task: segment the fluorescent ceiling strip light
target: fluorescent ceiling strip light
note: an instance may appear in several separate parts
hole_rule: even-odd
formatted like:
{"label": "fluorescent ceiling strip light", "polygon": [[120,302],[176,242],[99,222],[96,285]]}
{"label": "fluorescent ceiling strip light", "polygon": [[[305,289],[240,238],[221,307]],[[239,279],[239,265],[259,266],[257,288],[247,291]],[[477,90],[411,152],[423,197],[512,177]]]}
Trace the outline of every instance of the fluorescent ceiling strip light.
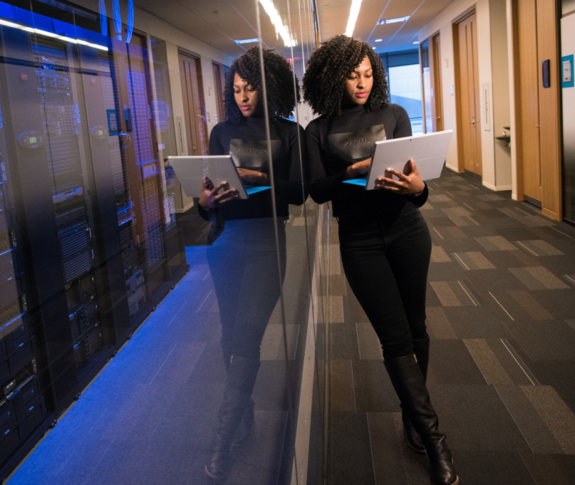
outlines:
{"label": "fluorescent ceiling strip light", "polygon": [[281,36],[286,47],[293,47],[297,45],[290,34],[287,26],[283,22],[278,12],[273,4],[272,0],[259,0],[259,1],[268,15],[270,19],[276,30],[276,33]]}
{"label": "fluorescent ceiling strip light", "polygon": [[352,37],[362,2],[362,0],[352,0],[352,4],[350,10],[350,12],[346,29],[345,36]]}
{"label": "fluorescent ceiling strip light", "polygon": [[77,43],[83,45],[90,47],[91,47],[105,51],[109,51],[108,47],[93,43],[85,41],[81,39],[77,39]]}
{"label": "fluorescent ceiling strip light", "polygon": [[87,46],[106,51],[108,51],[108,47],[93,43],[85,41],[81,39],[76,39],[52,33],[53,32],[44,31],[40,29],[33,28],[12,22],[7,21],[0,19],[0,25],[3,25],[9,27],[44,36],[54,38],[75,44],[79,44]]}
{"label": "fluorescent ceiling strip light", "polygon": [[395,23],[406,22],[410,17],[411,16],[406,16],[404,17],[395,18],[391,19],[381,20],[376,24],[379,25],[390,24]]}
{"label": "fluorescent ceiling strip light", "polygon": [[383,40],[381,39],[376,39],[375,42],[380,42]]}
{"label": "fluorescent ceiling strip light", "polygon": [[23,25],[7,21],[0,19],[0,25],[2,25],[26,31],[32,33],[34,32],[34,29]]}
{"label": "fluorescent ceiling strip light", "polygon": [[235,40],[235,43],[239,45],[242,44],[252,43],[259,42],[259,38],[249,38],[251,39]]}

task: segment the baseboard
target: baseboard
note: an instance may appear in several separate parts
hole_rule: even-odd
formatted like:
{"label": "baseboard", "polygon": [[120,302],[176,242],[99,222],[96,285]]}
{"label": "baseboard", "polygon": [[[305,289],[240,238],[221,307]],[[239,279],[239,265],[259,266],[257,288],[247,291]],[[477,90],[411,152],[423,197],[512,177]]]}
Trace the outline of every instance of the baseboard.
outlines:
{"label": "baseboard", "polygon": [[184,213],[186,212],[193,207],[194,207],[194,205],[193,200],[191,203],[184,207],[180,209],[181,208],[177,208],[176,211],[176,213]]}
{"label": "baseboard", "polygon": [[450,165],[446,163],[445,167],[457,173],[460,173],[458,169],[458,167],[455,167]]}
{"label": "baseboard", "polygon": [[491,190],[496,191],[508,191],[512,190],[512,185],[496,186],[485,181],[481,181],[483,185]]}
{"label": "baseboard", "polygon": [[561,222],[560,221],[562,220],[561,215],[556,212],[550,210],[545,208],[543,208],[542,211],[542,215],[543,215],[553,220]]}

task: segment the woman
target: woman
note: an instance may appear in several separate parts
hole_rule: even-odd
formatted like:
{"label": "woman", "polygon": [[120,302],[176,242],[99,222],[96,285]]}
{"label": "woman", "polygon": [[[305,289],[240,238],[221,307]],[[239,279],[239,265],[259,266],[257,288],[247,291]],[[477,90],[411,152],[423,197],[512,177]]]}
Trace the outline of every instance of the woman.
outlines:
{"label": "woman", "polygon": [[310,195],[318,203],[332,201],[334,216],[338,218],[340,250],[344,270],[350,286],[373,326],[382,345],[386,368],[401,403],[404,426],[409,444],[418,452],[427,453],[430,461],[430,476],[433,484],[452,485],[459,483],[444,435],[438,431],[438,420],[429,398],[425,383],[429,354],[429,342],[425,322],[425,292],[431,252],[431,240],[428,228],[418,209],[427,200],[428,190],[412,160],[408,160],[403,174],[391,169],[377,179],[374,191],[343,183],[346,179],[354,179],[367,174],[376,141],[412,135],[409,117],[402,107],[388,103],[388,87],[381,61],[368,44],[340,35],[327,42],[311,56],[303,82],[305,99],[319,116],[306,127],[306,139],[311,175]]}
{"label": "woman", "polygon": [[[263,51],[270,131],[273,173],[270,169],[262,87],[259,48],[253,48],[233,63],[225,85],[226,121],[215,126],[210,137],[210,155],[231,155],[244,185],[269,187],[274,184],[276,203],[273,208],[271,189],[250,195],[248,199],[239,200],[237,189],[224,182],[215,187],[205,178],[198,207],[201,215],[223,231],[208,251],[208,261],[217,297],[222,328],[222,351],[227,372],[227,379],[212,458],[206,468],[207,476],[217,480],[224,480],[230,472],[230,451],[232,444],[240,445],[246,442],[254,426],[254,404],[251,397],[260,365],[260,346],[267,324],[280,296],[281,277],[285,274],[285,223],[289,217],[289,204],[300,205],[306,200],[302,188],[298,136],[303,140],[303,128],[285,118],[292,114],[300,91],[294,92],[293,74],[287,61],[279,55],[267,50]],[[281,269],[278,264],[273,216],[274,209],[277,213]]]}

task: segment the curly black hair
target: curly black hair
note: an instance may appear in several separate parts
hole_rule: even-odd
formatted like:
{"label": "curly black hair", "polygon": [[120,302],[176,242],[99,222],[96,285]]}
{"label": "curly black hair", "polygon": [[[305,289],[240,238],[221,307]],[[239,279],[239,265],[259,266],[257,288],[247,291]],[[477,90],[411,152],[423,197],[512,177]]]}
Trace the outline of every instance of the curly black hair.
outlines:
{"label": "curly black hair", "polygon": [[342,102],[345,88],[345,80],[361,63],[367,55],[373,70],[373,87],[367,101],[364,105],[365,110],[374,110],[386,106],[389,102],[389,92],[386,74],[379,57],[367,43],[352,38],[345,35],[339,35],[327,41],[311,55],[307,65],[307,70],[303,78],[304,98],[311,106],[315,113],[331,118],[341,113]]}
{"label": "curly black hair", "polygon": [[[294,84],[293,75],[290,65],[286,59],[270,50],[263,49],[263,54],[269,117],[272,122],[276,117],[285,118],[289,117],[295,108],[296,102],[300,102],[300,94],[299,83],[296,77],[296,92],[294,96]],[[233,87],[234,79],[236,73],[251,86],[258,91],[260,102],[263,103],[260,61],[260,54],[258,46],[249,50],[232,64],[230,71],[227,75],[224,92],[225,96],[225,111],[227,120],[236,123],[243,123],[247,121],[238,107],[234,97],[234,91]]]}

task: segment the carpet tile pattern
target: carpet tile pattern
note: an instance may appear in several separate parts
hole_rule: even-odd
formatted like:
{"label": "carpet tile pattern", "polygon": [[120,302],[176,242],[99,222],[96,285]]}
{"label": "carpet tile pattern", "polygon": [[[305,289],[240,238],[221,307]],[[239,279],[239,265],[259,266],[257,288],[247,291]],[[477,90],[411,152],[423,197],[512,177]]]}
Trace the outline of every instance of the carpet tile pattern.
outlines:
{"label": "carpet tile pattern", "polygon": [[[462,484],[575,485],[575,275],[575,228],[543,217],[536,208],[510,199],[510,192],[495,193],[483,187],[475,177],[446,170],[441,178],[429,183],[430,197],[422,212],[429,226],[433,243],[427,298],[428,332],[432,339],[428,386],[443,431],[447,434]],[[330,262],[331,288],[343,288],[337,295],[330,293],[330,299],[341,298],[342,312],[331,312],[328,331],[330,342],[330,402],[329,483],[335,485],[429,485],[426,457],[411,452],[404,438],[399,405],[383,366],[381,350],[375,334],[348,285],[336,257]],[[331,255],[337,254],[337,221],[331,221]]]}

